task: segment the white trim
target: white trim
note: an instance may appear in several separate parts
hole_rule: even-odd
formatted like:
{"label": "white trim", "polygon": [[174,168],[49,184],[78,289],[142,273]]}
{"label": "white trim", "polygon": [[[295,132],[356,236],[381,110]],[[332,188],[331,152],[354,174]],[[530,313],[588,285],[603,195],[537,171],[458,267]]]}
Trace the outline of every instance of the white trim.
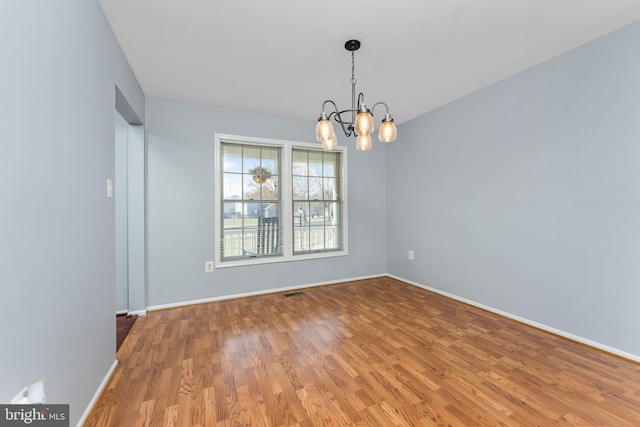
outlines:
{"label": "white trim", "polygon": [[375,278],[386,277],[386,274],[378,274],[351,278],[341,279],[324,282],[319,282],[311,284],[298,285],[294,286],[279,288],[258,291],[239,294],[227,295],[196,300],[186,301],[175,303],[163,304],[147,307],[147,310],[150,311],[173,308],[205,303],[220,301],[238,298],[288,291],[336,284],[348,282]]}
{"label": "white trim", "polygon": [[528,319],[497,309],[485,305],[465,298],[408,280],[394,275],[388,274],[387,276],[407,283],[412,285],[444,296],[476,307],[525,324],[561,337],[566,338],[603,351],[635,362],[640,362],[640,356],[605,345],[580,336],[575,335]]}
{"label": "white trim", "polygon": [[82,427],[87,418],[101,394],[111,378],[112,375],[118,365],[118,361],[114,359],[114,361],[92,398],[75,427]]}
{"label": "white trim", "polygon": [[251,258],[234,261],[216,261],[221,263],[214,266],[217,269],[254,265],[267,264],[285,262],[293,262],[326,258],[343,256],[347,256],[349,254],[344,250],[340,251],[336,251],[315,253],[302,254],[289,257],[285,256],[261,257]]}
{"label": "white trim", "polygon": [[146,316],[147,312],[147,310],[145,309],[141,310],[138,310],[130,311],[129,310],[128,315],[135,315],[142,316]]}
{"label": "white trim", "polygon": [[[327,251],[294,255],[292,238],[293,230],[291,214],[292,210],[291,176],[290,176],[292,164],[291,153],[294,148],[313,150],[321,150],[318,144],[314,143],[233,135],[215,133],[214,138],[214,269],[222,268],[296,261],[332,257],[344,256],[348,255],[348,238],[347,151],[346,147],[340,146],[333,151],[341,152],[340,189],[342,212],[341,216],[342,224],[342,250]],[[221,246],[222,235],[221,230],[221,209],[220,205],[222,197],[219,181],[220,176],[221,146],[223,142],[269,146],[281,148],[281,188],[280,209],[282,218],[283,236],[283,252],[282,256],[256,257],[251,257],[230,261],[222,261]]]}
{"label": "white trim", "polygon": [[135,310],[131,311],[127,310],[122,310],[116,311],[116,315],[124,315],[122,314],[130,315],[134,315],[145,316],[147,313],[148,312],[144,309],[140,310]]}

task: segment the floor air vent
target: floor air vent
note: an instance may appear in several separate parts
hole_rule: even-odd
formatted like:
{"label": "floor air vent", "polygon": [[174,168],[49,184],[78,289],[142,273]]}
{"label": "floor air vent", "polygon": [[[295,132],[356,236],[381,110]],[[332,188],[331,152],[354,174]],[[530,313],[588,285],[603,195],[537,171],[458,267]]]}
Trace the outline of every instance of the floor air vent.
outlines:
{"label": "floor air vent", "polygon": [[302,295],[305,293],[301,291],[296,291],[298,292],[293,292],[284,294],[284,297],[290,297],[295,296]]}

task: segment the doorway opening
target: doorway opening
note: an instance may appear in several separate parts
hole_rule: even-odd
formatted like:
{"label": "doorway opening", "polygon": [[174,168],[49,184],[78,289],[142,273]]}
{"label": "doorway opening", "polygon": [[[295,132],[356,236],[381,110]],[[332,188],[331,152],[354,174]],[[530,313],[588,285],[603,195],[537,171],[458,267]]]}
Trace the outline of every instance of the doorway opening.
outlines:
{"label": "doorway opening", "polygon": [[137,316],[146,314],[146,279],[145,198],[145,154],[144,131],[142,123],[119,89],[116,86],[115,137],[115,170],[114,174],[115,200],[115,227],[116,319],[116,348],[119,348],[134,324]]}

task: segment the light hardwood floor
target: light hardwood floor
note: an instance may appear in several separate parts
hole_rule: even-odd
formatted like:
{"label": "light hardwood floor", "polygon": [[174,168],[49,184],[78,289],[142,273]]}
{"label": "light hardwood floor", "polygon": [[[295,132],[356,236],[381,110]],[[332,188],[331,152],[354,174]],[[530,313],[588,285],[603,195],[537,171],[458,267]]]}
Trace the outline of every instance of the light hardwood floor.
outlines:
{"label": "light hardwood floor", "polygon": [[286,297],[281,294],[270,294],[151,312],[147,317],[139,317],[117,355],[120,363],[84,425],[88,426],[421,426],[442,425],[465,426],[571,425],[640,426],[640,365],[389,278],[380,278],[306,289],[302,295]]}

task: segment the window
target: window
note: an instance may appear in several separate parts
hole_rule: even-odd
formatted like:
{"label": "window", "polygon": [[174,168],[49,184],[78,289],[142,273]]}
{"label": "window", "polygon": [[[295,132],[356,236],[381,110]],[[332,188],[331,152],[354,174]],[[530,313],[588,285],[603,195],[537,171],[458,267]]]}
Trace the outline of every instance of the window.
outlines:
{"label": "window", "polygon": [[[222,142],[220,149],[221,154],[222,188],[222,236],[221,259],[232,260],[248,256],[275,256],[282,255],[281,237],[280,166],[281,147],[246,145]],[[269,230],[268,236],[263,230]]]}
{"label": "window", "polygon": [[336,152],[327,152],[304,149],[293,148],[293,180],[292,185],[294,221],[294,254],[315,253],[325,251],[334,251],[342,249],[341,225],[342,221],[340,194],[340,154]]}
{"label": "window", "polygon": [[335,151],[325,152],[316,144],[216,134],[215,139],[215,203],[216,267],[254,264],[346,255],[346,184],[345,180],[346,152],[340,147]]}

